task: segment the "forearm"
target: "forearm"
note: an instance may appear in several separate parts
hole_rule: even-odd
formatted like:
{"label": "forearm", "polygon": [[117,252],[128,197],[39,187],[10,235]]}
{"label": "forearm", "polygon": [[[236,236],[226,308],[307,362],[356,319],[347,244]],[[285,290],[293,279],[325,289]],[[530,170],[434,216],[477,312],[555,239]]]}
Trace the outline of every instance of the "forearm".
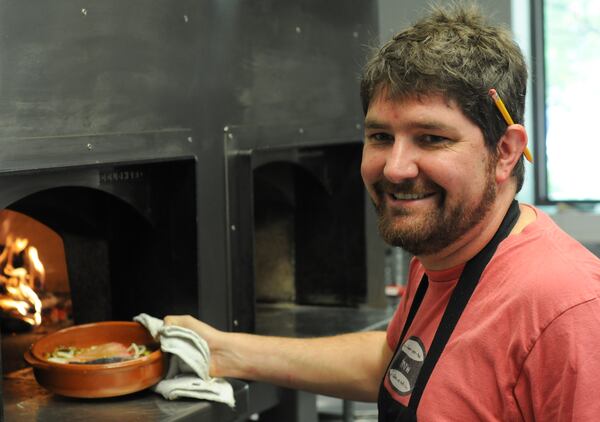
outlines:
{"label": "forearm", "polygon": [[376,400],[380,381],[390,356],[384,332],[363,332],[323,338],[301,339],[261,336],[239,333],[223,333],[218,340],[211,345],[212,367],[216,376],[223,376],[264,381],[290,388],[298,389],[355,400],[368,401]]}
{"label": "forearm", "polygon": [[193,330],[207,341],[211,354],[210,375],[216,377],[228,377],[269,382],[277,385],[350,399],[364,401],[376,401],[379,385],[392,353],[388,346],[385,332],[365,332],[310,339],[300,339],[262,336],[242,333],[232,333],[220,331],[190,316],[166,316],[165,325],[178,325]]}

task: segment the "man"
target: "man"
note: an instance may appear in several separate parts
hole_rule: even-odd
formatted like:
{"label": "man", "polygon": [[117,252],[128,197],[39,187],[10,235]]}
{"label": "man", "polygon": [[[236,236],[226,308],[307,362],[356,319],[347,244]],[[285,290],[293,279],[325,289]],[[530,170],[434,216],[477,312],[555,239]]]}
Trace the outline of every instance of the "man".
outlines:
{"label": "man", "polygon": [[495,87],[518,122],[522,123],[527,73],[521,53],[506,31],[487,25],[475,10],[456,7],[449,11],[439,10],[396,36],[376,53],[364,70],[361,91],[365,113],[365,138],[361,174],[379,215],[380,232],[386,241],[414,253],[406,292],[386,333],[380,332],[356,333],[317,339],[291,339],[221,332],[189,316],[168,316],[165,323],[183,325],[200,333],[211,347],[211,375],[266,381],[288,387],[360,401],[378,401],[380,420],[469,421],[473,420],[530,421],[600,420],[600,402],[595,377],[600,371],[600,261],[563,232],[539,209],[513,201],[523,182],[523,155],[528,141],[524,127],[519,124],[507,125],[487,92]]}

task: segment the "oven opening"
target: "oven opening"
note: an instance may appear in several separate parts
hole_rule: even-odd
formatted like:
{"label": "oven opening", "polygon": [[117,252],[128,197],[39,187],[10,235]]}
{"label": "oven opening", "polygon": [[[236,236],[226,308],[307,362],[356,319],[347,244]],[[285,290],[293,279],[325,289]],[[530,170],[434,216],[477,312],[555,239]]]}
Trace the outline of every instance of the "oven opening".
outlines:
{"label": "oven opening", "polygon": [[275,304],[284,305],[347,306],[353,307],[365,303],[367,291],[364,240],[364,190],[359,171],[362,151],[360,145],[345,144],[335,146],[301,149],[293,156],[295,161],[272,161],[257,167],[253,172],[254,188],[254,237],[256,302],[258,306]]}
{"label": "oven opening", "polygon": [[[197,268],[195,185],[195,173],[193,159],[171,162],[78,169],[27,175],[18,180],[20,186],[29,186],[32,192],[21,196],[0,211],[0,323],[2,330],[2,366],[4,375],[27,367],[22,355],[36,340],[54,331],[76,324],[115,320],[129,321],[136,315],[143,312],[160,318],[169,313],[198,313],[199,294]],[[44,189],[35,189],[40,184],[54,186]]]}

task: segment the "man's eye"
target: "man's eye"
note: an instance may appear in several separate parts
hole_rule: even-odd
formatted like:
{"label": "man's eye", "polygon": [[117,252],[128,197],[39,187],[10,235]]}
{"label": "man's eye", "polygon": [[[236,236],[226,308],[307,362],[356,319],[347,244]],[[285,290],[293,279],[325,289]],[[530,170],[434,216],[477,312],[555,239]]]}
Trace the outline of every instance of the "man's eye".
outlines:
{"label": "man's eye", "polygon": [[444,136],[431,135],[427,134],[429,135],[422,135],[418,137],[419,142],[423,143],[424,144],[429,144],[431,145],[444,143],[448,141],[448,138],[442,137]]}
{"label": "man's eye", "polygon": [[368,139],[373,142],[380,143],[387,143],[394,142],[394,136],[390,134],[386,133],[380,133],[382,132],[378,133],[368,134]]}

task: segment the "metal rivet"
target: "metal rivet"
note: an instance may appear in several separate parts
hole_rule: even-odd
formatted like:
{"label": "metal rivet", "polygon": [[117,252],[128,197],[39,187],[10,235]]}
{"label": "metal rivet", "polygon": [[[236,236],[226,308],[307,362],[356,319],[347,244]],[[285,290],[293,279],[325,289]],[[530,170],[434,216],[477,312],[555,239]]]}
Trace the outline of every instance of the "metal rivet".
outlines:
{"label": "metal rivet", "polygon": [[238,320],[233,320],[233,324],[235,327],[239,326],[239,324]]}
{"label": "metal rivet", "polygon": [[191,136],[187,138],[187,141],[190,143],[194,142],[193,141],[193,139]]}
{"label": "metal rivet", "polygon": [[298,131],[301,135],[302,134],[304,133],[304,129],[303,128],[299,128]]}
{"label": "metal rivet", "polygon": [[185,23],[188,23],[189,19],[187,15],[184,15],[183,18]]}
{"label": "metal rivet", "polygon": [[229,131],[229,127],[227,126],[226,126],[223,128],[224,132],[228,132]]}
{"label": "metal rivet", "polygon": [[300,27],[296,27],[295,29],[296,33],[300,34],[301,33],[301,29]]}
{"label": "metal rivet", "polygon": [[86,8],[82,8],[81,11],[81,12],[85,17],[87,14],[87,10]]}
{"label": "metal rivet", "polygon": [[356,128],[357,130],[361,130],[362,127],[361,124],[356,124]]}
{"label": "metal rivet", "polygon": [[354,33],[353,31],[353,36],[354,38],[358,38],[359,37],[359,33],[355,31]]}
{"label": "metal rivet", "polygon": [[236,231],[236,226],[235,225],[231,225],[231,229],[232,231]]}
{"label": "metal rivet", "polygon": [[233,139],[233,134],[230,133],[227,135],[228,139]]}
{"label": "metal rivet", "polygon": [[88,150],[92,150],[93,149],[93,145],[90,143],[88,143],[87,146]]}

